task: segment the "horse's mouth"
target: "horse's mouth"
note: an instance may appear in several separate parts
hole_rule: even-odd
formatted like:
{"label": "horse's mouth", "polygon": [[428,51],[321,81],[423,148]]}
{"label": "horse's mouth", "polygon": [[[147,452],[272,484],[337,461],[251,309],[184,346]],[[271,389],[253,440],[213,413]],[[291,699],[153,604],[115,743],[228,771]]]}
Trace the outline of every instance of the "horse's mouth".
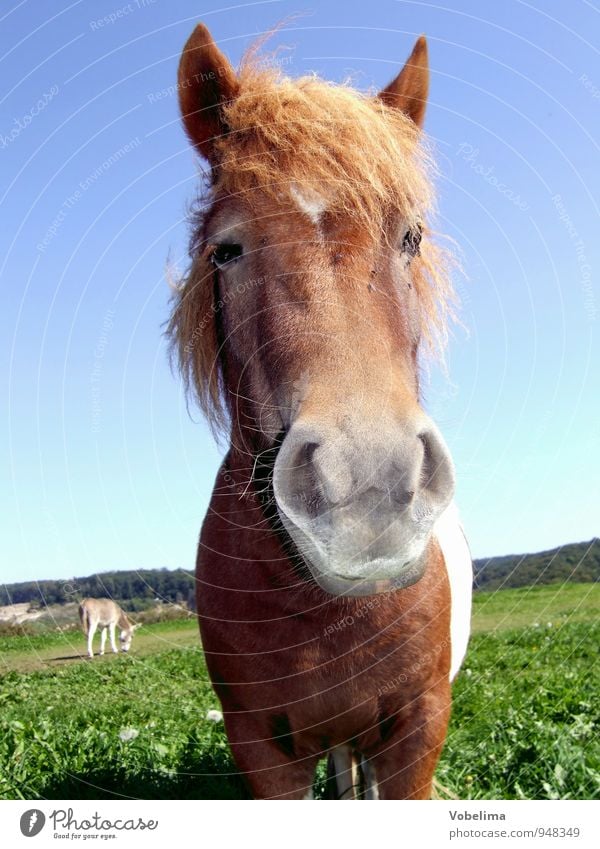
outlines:
{"label": "horse's mouth", "polygon": [[403,545],[383,551],[377,555],[364,551],[360,556],[361,547],[346,544],[339,550],[334,539],[327,544],[316,535],[298,525],[279,508],[280,526],[300,559],[306,573],[327,593],[336,596],[369,596],[406,588],[418,582],[423,576],[426,564],[425,554],[428,538],[420,534],[409,546]]}
{"label": "horse's mouth", "polygon": [[314,565],[305,560],[314,580],[323,590],[329,594],[337,596],[362,597],[382,594],[404,589],[418,582],[423,576],[425,569],[425,563],[423,558],[419,558],[417,561],[400,567],[396,574],[378,575],[375,567],[373,572],[362,577],[352,577],[338,571],[323,571]]}

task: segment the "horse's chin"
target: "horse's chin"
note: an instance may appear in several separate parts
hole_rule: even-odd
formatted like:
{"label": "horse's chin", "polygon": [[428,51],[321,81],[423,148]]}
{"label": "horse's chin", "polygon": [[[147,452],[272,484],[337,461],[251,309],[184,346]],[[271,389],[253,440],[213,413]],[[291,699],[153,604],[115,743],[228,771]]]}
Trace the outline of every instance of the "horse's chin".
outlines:
{"label": "horse's chin", "polygon": [[317,536],[300,527],[280,510],[280,518],[295,547],[318,586],[327,593],[334,596],[358,597],[375,595],[405,588],[417,583],[423,576],[426,568],[426,550],[430,534],[424,533],[402,539],[397,547],[371,556],[357,556],[355,552],[360,551],[360,545],[353,546],[347,538],[343,545],[337,544],[335,539],[329,539],[326,543]]}
{"label": "horse's chin", "polygon": [[[400,560],[394,561],[393,567],[390,563],[390,576],[378,576],[379,570],[376,563],[365,563],[366,576],[360,578],[349,577],[339,572],[321,569],[303,557],[312,576],[321,589],[331,595],[338,596],[361,597],[382,594],[406,588],[418,582],[422,577],[425,571],[425,559],[421,558],[409,564],[402,564]],[[372,570],[372,574],[368,574]]]}

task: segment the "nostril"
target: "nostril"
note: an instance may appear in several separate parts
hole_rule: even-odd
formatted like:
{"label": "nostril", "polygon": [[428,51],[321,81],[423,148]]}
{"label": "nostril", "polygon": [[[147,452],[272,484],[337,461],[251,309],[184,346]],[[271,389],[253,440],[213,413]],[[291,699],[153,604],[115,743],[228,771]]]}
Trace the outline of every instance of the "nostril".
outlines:
{"label": "nostril", "polygon": [[451,499],[454,488],[454,473],[449,454],[440,436],[433,429],[419,433],[418,438],[423,446],[423,457],[420,482],[421,488],[436,500],[447,502]]}
{"label": "nostril", "polygon": [[414,499],[415,495],[415,490],[406,487],[402,474],[397,481],[392,485],[388,487],[388,489],[390,500],[394,502],[401,507],[404,508],[408,507]]}
{"label": "nostril", "polygon": [[319,474],[315,464],[315,454],[319,446],[319,442],[305,442],[295,451],[286,464],[285,474],[288,505],[295,512],[314,519],[320,512],[324,500],[319,479]]}
{"label": "nostril", "polygon": [[314,455],[318,447],[318,443],[314,442],[306,442],[299,452],[299,459],[301,460],[302,466],[307,467],[312,467]]}
{"label": "nostril", "polygon": [[422,433],[418,435],[418,440],[422,443],[423,449],[423,458],[421,476],[421,482],[423,486],[427,486],[429,482],[429,477],[431,476],[432,456],[432,452],[428,433]]}

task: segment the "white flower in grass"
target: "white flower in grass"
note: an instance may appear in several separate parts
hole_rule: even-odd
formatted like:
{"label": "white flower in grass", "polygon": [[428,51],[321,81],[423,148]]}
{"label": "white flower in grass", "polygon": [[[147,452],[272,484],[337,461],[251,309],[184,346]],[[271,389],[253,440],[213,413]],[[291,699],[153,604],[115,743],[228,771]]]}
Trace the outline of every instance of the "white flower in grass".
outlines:
{"label": "white flower in grass", "polygon": [[206,717],[207,720],[217,723],[223,721],[223,715],[221,711],[212,709],[207,712]]}
{"label": "white flower in grass", "polygon": [[139,731],[134,728],[124,728],[120,730],[119,736],[120,740],[124,742],[128,742],[134,740],[139,735]]}

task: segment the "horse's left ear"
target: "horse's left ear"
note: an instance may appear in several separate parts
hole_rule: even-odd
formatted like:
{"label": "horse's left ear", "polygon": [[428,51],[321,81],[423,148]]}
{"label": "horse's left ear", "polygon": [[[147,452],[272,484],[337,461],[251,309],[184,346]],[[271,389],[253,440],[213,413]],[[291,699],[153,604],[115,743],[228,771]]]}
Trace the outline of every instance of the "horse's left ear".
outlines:
{"label": "horse's left ear", "polygon": [[178,82],[179,102],[185,129],[190,139],[204,157],[214,164],[214,141],[227,130],[222,117],[221,106],[237,95],[239,87],[235,72],[228,60],[216,45],[208,29],[202,24],[198,24],[185,45],[180,61],[178,72]]}
{"label": "horse's left ear", "polygon": [[429,86],[429,71],[427,42],[425,36],[421,35],[416,42],[412,52],[401,72],[378,96],[386,105],[401,109],[419,127],[423,126]]}

